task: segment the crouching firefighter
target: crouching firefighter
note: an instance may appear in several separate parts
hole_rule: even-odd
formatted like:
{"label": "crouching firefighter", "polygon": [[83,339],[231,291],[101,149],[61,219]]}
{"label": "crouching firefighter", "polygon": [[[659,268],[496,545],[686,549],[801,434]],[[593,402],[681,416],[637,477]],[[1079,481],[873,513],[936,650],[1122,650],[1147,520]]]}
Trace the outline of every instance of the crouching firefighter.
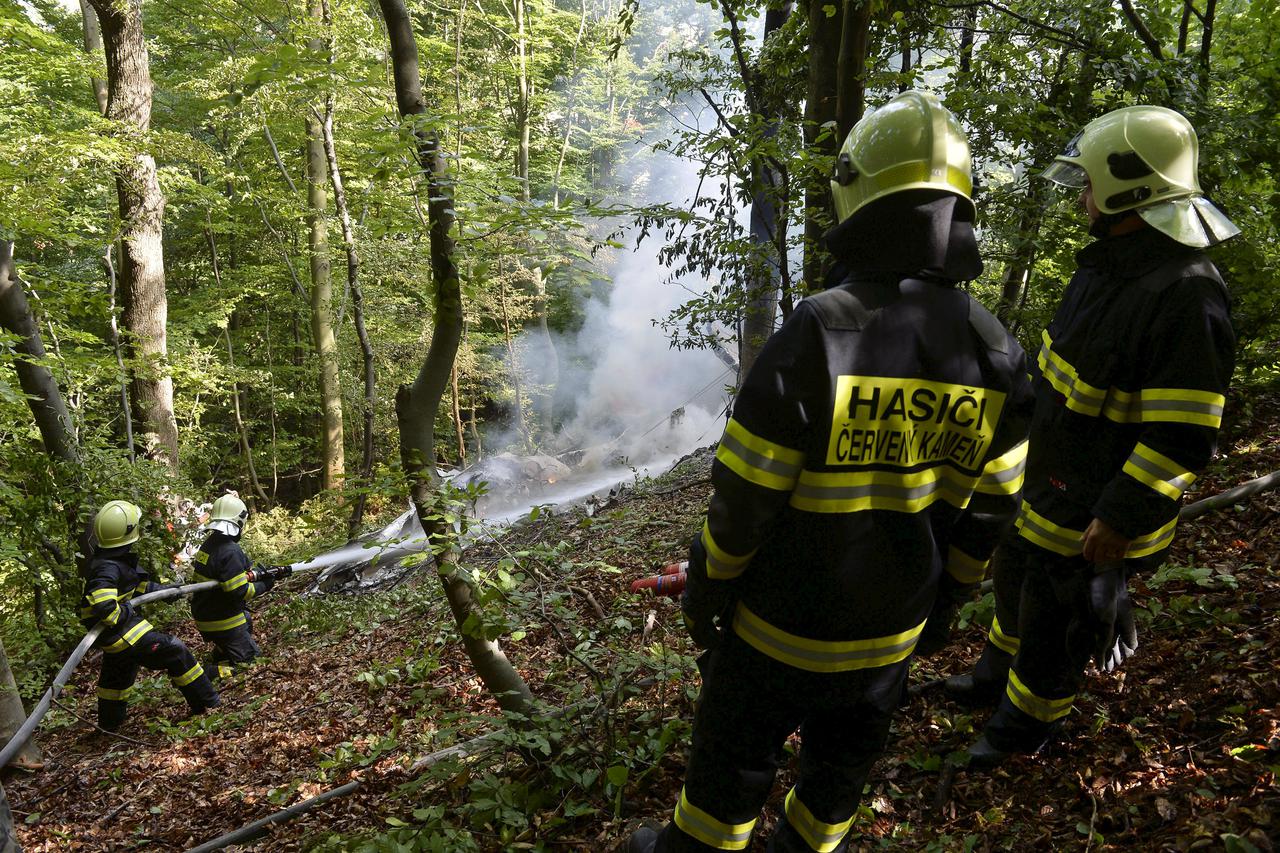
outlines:
{"label": "crouching firefighter", "polygon": [[935,645],[933,624],[946,625],[963,595],[981,579],[998,537],[1015,515],[1021,486],[1030,397],[1023,351],[997,320],[956,285],[979,275],[968,144],[956,119],[930,94],[906,91],[860,121],[843,143],[832,187],[839,224],[824,237],[843,271],[830,288],[801,302],[765,346],[743,382],[711,469],[714,491],[702,531],[691,548],[683,610],[694,643],[709,649],[684,784],[671,821],[660,831],[641,827],[630,840],[631,852],[746,850],[790,735],[800,729],[799,780],[786,796],[783,819],[769,840],[769,851],[843,851],[871,764],[884,748],[913,653]]}
{"label": "crouching firefighter", "polygon": [[1202,250],[1240,232],[1202,193],[1197,177],[1198,143],[1194,129],[1183,115],[1161,106],[1132,106],[1109,112],[1086,125],[1042,174],[1047,180],[1079,190],[1094,241],[1077,254],[1078,266],[1043,337],[1034,371],[1035,408],[1031,429],[1024,498],[1015,531],[993,566],[998,620],[974,672],[948,679],[947,691],[960,698],[998,702],[998,709],[970,751],[971,763],[991,766],[1013,752],[1035,752],[1047,742],[1070,712],[1090,657],[1109,672],[1137,648],[1126,577],[1158,566],[1173,539],[1182,495],[1212,457],[1233,367],[1235,342],[1224,279]]}
{"label": "crouching firefighter", "polygon": [[132,545],[140,539],[141,510],[128,501],[114,500],[104,505],[96,515],[93,528],[98,545],[87,567],[81,621],[88,628],[101,621],[106,627],[93,644],[104,651],[98,687],[98,720],[101,728],[114,732],[126,718],[128,696],[141,668],[166,671],[189,705],[192,716],[219,705],[219,695],[201,666],[181,641],[156,629],[128,603],[135,595],[174,588],[171,584],[155,584],[132,551]]}
{"label": "crouching firefighter", "polygon": [[201,635],[215,647],[208,660],[218,678],[231,676],[233,665],[249,663],[262,651],[253,637],[248,602],[271,589],[276,582],[293,574],[291,566],[261,566],[252,568],[239,543],[248,515],[247,506],[237,497],[228,493],[214,501],[207,527],[211,532],[192,559],[196,568],[192,579],[195,583],[216,581],[219,588],[195,593],[191,601],[191,612]]}

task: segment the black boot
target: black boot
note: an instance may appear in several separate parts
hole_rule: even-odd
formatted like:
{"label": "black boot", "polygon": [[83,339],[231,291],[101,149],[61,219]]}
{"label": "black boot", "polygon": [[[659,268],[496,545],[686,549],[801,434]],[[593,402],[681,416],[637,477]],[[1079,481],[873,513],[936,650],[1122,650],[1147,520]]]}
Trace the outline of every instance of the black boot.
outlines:
{"label": "black boot", "polygon": [[1004,690],[1004,683],[979,682],[972,673],[964,673],[947,677],[943,683],[943,689],[948,698],[970,707],[993,707],[998,705]]}
{"label": "black boot", "polygon": [[659,832],[650,826],[646,825],[640,827],[631,835],[626,849],[627,853],[653,853],[657,843]]}
{"label": "black boot", "polygon": [[969,757],[968,769],[976,770],[990,770],[1004,763],[1013,753],[998,749],[990,743],[984,734],[968,748],[967,753]]}

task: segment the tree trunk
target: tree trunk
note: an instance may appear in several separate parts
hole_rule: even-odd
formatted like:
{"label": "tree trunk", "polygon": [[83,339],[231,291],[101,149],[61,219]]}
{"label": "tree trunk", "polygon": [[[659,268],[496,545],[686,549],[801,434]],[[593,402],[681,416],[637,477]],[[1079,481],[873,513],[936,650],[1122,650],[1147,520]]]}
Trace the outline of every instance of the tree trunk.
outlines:
{"label": "tree trunk", "polygon": [[326,112],[321,126],[326,157],[342,232],[347,264],[347,282],[351,293],[353,321],[362,353],[364,390],[362,452],[360,475],[362,488],[355,501],[349,524],[352,536],[360,529],[365,505],[367,488],[371,480],[374,460],[374,444],[373,439],[376,404],[376,373],[374,353],[366,327],[363,309],[363,294],[359,279],[359,260],[355,246],[355,239],[334,140],[333,127],[333,100],[331,94],[326,103]]}
{"label": "tree trunk", "polygon": [[22,853],[21,848],[18,844],[16,834],[13,827],[13,819],[4,789],[0,785],[0,853]]}
{"label": "tree trunk", "polygon": [[[0,743],[7,743],[21,727],[26,719],[27,715],[22,703],[3,643],[0,641]],[[44,758],[33,738],[29,738],[10,762],[10,766],[31,770],[39,769],[44,766]],[[4,837],[0,829],[0,840]]]}
{"label": "tree trunk", "polygon": [[[326,490],[341,490],[345,471],[343,417],[337,348],[332,307],[332,288],[327,227],[326,160],[322,135],[322,122],[310,113],[306,119],[307,149],[308,213],[311,284],[311,326],[313,341],[320,364],[319,387],[322,411],[322,435],[321,452],[322,488]],[[320,20],[322,13],[318,0],[311,0],[310,9],[313,19]],[[311,39],[310,48],[317,53],[325,48],[323,39]]]}
{"label": "tree trunk", "polygon": [[[167,303],[162,236],[165,201],[160,189],[154,157],[141,151],[122,161],[117,176],[117,193],[121,221],[121,266],[123,317],[131,363],[131,400],[135,425],[141,434],[148,455],[178,470],[178,436],[173,404],[173,386],[167,361]],[[141,150],[149,129],[152,98],[149,59],[143,33],[140,0],[89,0],[98,14],[105,50],[108,78],[107,117],[118,124],[121,136]]]}
{"label": "tree trunk", "polygon": [[15,362],[15,369],[48,455],[69,463],[79,463],[79,451],[74,441],[69,414],[56,379],[43,363],[45,352],[39,328],[16,272],[13,257],[13,241],[0,241],[0,326],[18,338],[13,350],[22,357]]}
{"label": "tree trunk", "polygon": [[451,369],[451,399],[452,417],[457,443],[457,449],[460,469],[466,467],[467,456],[461,414],[459,381],[456,359]]}
{"label": "tree trunk", "polygon": [[[805,195],[803,276],[805,288],[811,292],[820,288],[828,261],[827,254],[821,245],[821,237],[831,224],[831,206],[829,184],[831,169],[826,166],[833,162],[842,141],[836,127],[839,80],[838,61],[844,19],[850,11],[815,0],[810,0],[808,11],[809,36],[807,93],[804,120],[804,138],[806,146],[817,165],[804,179]],[[826,9],[836,9],[836,14],[828,17]]]}
{"label": "tree trunk", "polygon": [[[752,203],[749,224],[751,240],[767,260],[762,264],[752,267],[753,274],[746,283],[748,292],[738,347],[738,383],[742,382],[769,337],[773,332],[778,302],[778,291],[786,247],[786,217],[778,215],[779,192],[782,188],[781,175],[771,162],[762,157],[753,157],[751,163]],[[767,45],[771,35],[783,26],[791,13],[792,5],[788,3],[777,9],[770,9],[766,12],[762,45]],[[770,115],[765,135],[769,140],[777,136],[781,122],[781,105],[765,103],[757,90],[753,101]],[[751,85],[751,81],[744,80],[744,85]]]}
{"label": "tree trunk", "polygon": [[[78,0],[82,16],[83,42],[86,53],[96,58],[103,46],[100,27],[96,13],[87,0]],[[100,113],[105,115],[107,110],[108,95],[106,81],[100,78],[92,77],[91,82]]]}
{"label": "tree trunk", "polygon": [[[416,154],[428,185],[429,238],[435,299],[434,329],[430,347],[412,386],[402,385],[396,395],[402,462],[422,527],[441,547],[436,553],[437,569],[468,654],[485,686],[504,709],[519,712],[527,711],[533,695],[495,641],[487,640],[474,625],[474,592],[453,561],[453,532],[432,509],[435,479],[433,436],[435,415],[441,404],[461,337],[463,318],[459,277],[454,257],[453,223],[455,219],[451,180],[436,132],[418,124],[413,131]],[[418,54],[410,20],[403,0],[378,0],[389,31],[398,112],[408,125],[425,111],[419,75]]]}

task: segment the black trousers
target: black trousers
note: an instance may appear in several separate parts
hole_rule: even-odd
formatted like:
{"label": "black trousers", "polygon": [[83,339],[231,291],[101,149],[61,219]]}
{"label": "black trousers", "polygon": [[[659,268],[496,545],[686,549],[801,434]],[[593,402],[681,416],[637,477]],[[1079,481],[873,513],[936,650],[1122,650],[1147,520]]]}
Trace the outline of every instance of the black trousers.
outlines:
{"label": "black trousers", "polygon": [[661,833],[655,851],[746,850],[758,815],[771,790],[788,736],[800,729],[799,780],[786,799],[786,816],[770,841],[770,851],[845,851],[849,845],[846,836],[872,765],[884,747],[906,678],[908,661],[876,668],[829,674],[800,670],[762,654],[730,631],[708,661],[703,690],[695,715],[689,764],[675,818]]}
{"label": "black trousers", "polygon": [[205,660],[217,677],[224,678],[231,676],[233,665],[250,663],[262,652],[252,635],[252,625],[251,621],[226,631],[212,632],[201,632],[202,637],[215,646]]}
{"label": "black trousers", "polygon": [[110,730],[118,727],[126,717],[128,696],[141,668],[168,672],[172,682],[180,691],[193,711],[199,711],[211,706],[217,700],[217,692],[202,667],[181,641],[167,634],[153,630],[143,635],[134,645],[120,652],[104,652],[100,673],[98,692],[98,718],[100,726]]}

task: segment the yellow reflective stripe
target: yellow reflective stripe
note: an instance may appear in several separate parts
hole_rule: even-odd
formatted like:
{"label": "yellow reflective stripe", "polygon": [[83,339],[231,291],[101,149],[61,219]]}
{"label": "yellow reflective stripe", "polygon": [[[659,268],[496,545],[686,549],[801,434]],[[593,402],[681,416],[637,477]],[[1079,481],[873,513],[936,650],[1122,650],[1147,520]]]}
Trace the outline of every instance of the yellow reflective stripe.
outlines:
{"label": "yellow reflective stripe", "polygon": [[[1064,556],[1079,556],[1083,551],[1083,532],[1055,524],[1037,513],[1024,501],[1015,525],[1021,536],[1036,545]],[[1178,519],[1176,514],[1171,520],[1156,530],[1132,540],[1125,554],[1125,558],[1138,558],[1148,556],[1164,549],[1172,542]]]}
{"label": "yellow reflective stripe", "polygon": [[206,621],[196,620],[196,625],[199,630],[210,632],[217,632],[227,630],[247,623],[245,613],[241,612],[233,616],[222,620]]}
{"label": "yellow reflective stripe", "polygon": [[769,441],[753,434],[732,417],[727,425],[716,452],[716,458],[744,479],[757,485],[774,490],[789,491],[794,485],[804,459],[802,452]]}
{"label": "yellow reflective stripe", "polygon": [[221,588],[227,592],[232,592],[248,583],[247,573],[241,572],[240,574],[221,582]]}
{"label": "yellow reflective stripe", "polygon": [[844,513],[874,509],[916,513],[943,499],[960,509],[967,506],[978,477],[961,473],[945,465],[909,473],[886,471],[822,472],[803,470],[789,503],[797,509],[819,513]]}
{"label": "yellow reflective stripe", "polygon": [[118,625],[119,619],[122,611],[118,604],[115,609],[109,614],[100,620],[110,626],[114,626]]}
{"label": "yellow reflective stripe", "polygon": [[116,689],[97,687],[97,697],[105,700],[126,702],[133,690],[132,687],[121,689]]}
{"label": "yellow reflective stripe", "polygon": [[1046,723],[1050,723],[1065,716],[1070,713],[1075,695],[1059,699],[1051,699],[1040,697],[1030,691],[1020,679],[1015,671],[1011,667],[1006,691],[1009,698],[1016,707],[1038,720]]}
{"label": "yellow reflective stripe", "polygon": [[1015,655],[1018,651],[1020,647],[1020,639],[1017,637],[1010,636],[1004,632],[999,623],[998,616],[993,616],[992,624],[988,636],[989,641],[999,649],[1011,655]]}
{"label": "yellow reflective stripe", "polygon": [[924,622],[906,631],[890,636],[848,641],[826,641],[807,638],[792,634],[770,624],[753,612],[744,603],[738,602],[733,625],[736,633],[756,649],[777,660],[807,671],[829,673],[884,666],[904,660],[910,655],[924,626]]}
{"label": "yellow reflective stripe", "polygon": [[133,590],[133,595],[138,595],[145,594],[149,586],[149,581],[140,581]]}
{"label": "yellow reflective stripe", "polygon": [[837,849],[853,823],[853,817],[835,825],[818,820],[797,796],[794,786],[788,793],[785,801],[784,808],[787,821],[790,825],[802,838],[810,848],[818,853],[828,853]]}
{"label": "yellow reflective stripe", "polygon": [[720,850],[744,850],[749,843],[756,819],[740,824],[731,824],[717,819],[689,802],[684,788],[675,811],[674,820],[678,828],[686,834],[703,843]]}
{"label": "yellow reflective stripe", "polygon": [[1144,444],[1138,443],[1123,467],[1123,472],[1163,495],[1175,501],[1179,499],[1184,491],[1196,480],[1196,475],[1178,463]]}
{"label": "yellow reflective stripe", "polygon": [[1178,520],[1176,514],[1172,519],[1160,528],[1146,535],[1139,537],[1131,542],[1125,556],[1131,558],[1144,557],[1158,552],[1169,546],[1173,539]]}
{"label": "yellow reflective stripe", "polygon": [[86,594],[86,598],[91,605],[100,603],[105,601],[118,599],[118,592],[116,588],[105,588],[98,589]]}
{"label": "yellow reflective stripe", "polygon": [[253,599],[257,593],[256,585],[252,583],[249,583],[244,598],[246,602]]}
{"label": "yellow reflective stripe", "polygon": [[1216,429],[1220,427],[1225,400],[1224,395],[1214,392],[1173,388],[1151,388],[1142,390],[1140,394],[1141,422],[1171,422],[1195,424]]}
{"label": "yellow reflective stripe", "polygon": [[988,463],[984,468],[975,488],[978,492],[1000,495],[1015,495],[1023,486],[1028,448],[1028,442],[1024,440],[1007,452]]}
{"label": "yellow reflective stripe", "polygon": [[722,549],[715,541],[711,533],[708,520],[704,524],[702,535],[702,541],[707,554],[707,574],[710,579],[731,579],[740,575],[756,552],[757,548],[745,555],[734,555]]}
{"label": "yellow reflective stripe", "polygon": [[990,560],[978,560],[953,545],[949,547],[946,568],[947,573],[960,583],[969,584],[980,582],[985,575]]}
{"label": "yellow reflective stripe", "polygon": [[187,686],[204,674],[203,666],[198,662],[182,675],[173,678],[172,682],[175,686],[180,687]]}
{"label": "yellow reflective stripe", "polygon": [[1029,504],[1024,500],[1021,505],[1019,514],[1015,522],[1015,526],[1021,536],[1036,545],[1064,556],[1077,556],[1083,552],[1083,531],[1065,527],[1056,524],[1032,510]]}
{"label": "yellow reflective stripe", "polygon": [[117,653],[125,650],[133,645],[139,640],[148,632],[153,630],[153,626],[148,621],[144,619],[131,628],[118,640],[104,648],[104,652]]}
{"label": "yellow reflective stripe", "polygon": [[1042,333],[1042,345],[1037,357],[1037,362],[1041,373],[1051,386],[1066,398],[1066,407],[1087,415],[1096,416],[1100,414],[1107,395],[1105,390],[1091,385],[1080,378],[1076,368],[1052,350],[1052,339],[1047,330]]}
{"label": "yellow reflective stripe", "polygon": [[193,559],[194,562],[202,565],[206,564],[209,558],[208,553],[202,550],[198,550]]}

